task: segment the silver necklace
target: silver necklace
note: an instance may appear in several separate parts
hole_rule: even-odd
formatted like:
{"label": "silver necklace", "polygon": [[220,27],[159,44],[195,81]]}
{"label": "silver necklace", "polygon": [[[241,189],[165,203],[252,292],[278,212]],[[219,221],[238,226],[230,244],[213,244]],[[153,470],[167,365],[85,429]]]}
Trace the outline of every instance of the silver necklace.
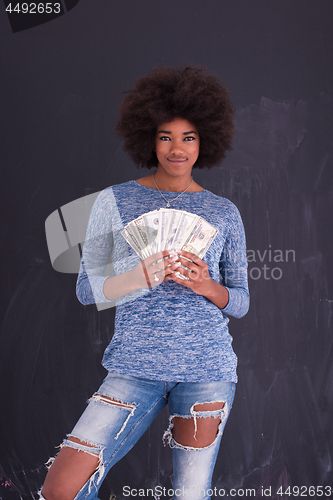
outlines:
{"label": "silver necklace", "polygon": [[162,193],[157,184],[155,180],[155,177],[153,173],[153,180],[155,184],[155,185],[158,190],[160,194],[167,203],[166,207],[170,207],[170,203],[171,203],[180,197],[183,193],[187,191],[191,185],[193,181],[193,179],[191,176],[191,181],[190,183],[185,190],[184,189],[181,193],[171,200],[167,200],[163,194]]}

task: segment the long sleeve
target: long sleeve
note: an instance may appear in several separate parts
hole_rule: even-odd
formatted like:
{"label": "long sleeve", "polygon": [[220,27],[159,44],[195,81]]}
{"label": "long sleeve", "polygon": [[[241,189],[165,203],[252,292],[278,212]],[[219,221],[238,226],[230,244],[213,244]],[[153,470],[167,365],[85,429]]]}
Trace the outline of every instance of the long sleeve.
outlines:
{"label": "long sleeve", "polygon": [[[116,299],[108,300],[103,293],[103,286],[106,279],[121,275],[135,268],[140,259],[130,248],[121,234],[123,225],[112,187],[102,191],[98,196],[92,208],[89,219],[76,288],[77,297],[83,305],[96,304],[97,309],[101,310],[129,302],[148,293],[149,289],[139,289],[118,295],[119,289],[115,290]],[[119,279],[114,286],[119,285]]]}
{"label": "long sleeve", "polygon": [[112,266],[109,262],[110,255],[113,243],[111,210],[108,203],[107,192],[103,190],[98,196],[92,208],[88,224],[83,250],[80,268],[76,286],[76,293],[79,300],[84,305],[97,303],[110,302],[103,294],[103,289],[104,281],[113,274]]}
{"label": "long sleeve", "polygon": [[227,306],[221,311],[226,314],[238,318],[243,317],[247,312],[249,308],[249,294],[247,272],[248,262],[247,264],[246,243],[245,234],[243,224],[238,210],[235,206],[235,214],[226,239],[223,249],[219,265],[221,280],[221,284],[226,287],[229,293],[229,300]]}

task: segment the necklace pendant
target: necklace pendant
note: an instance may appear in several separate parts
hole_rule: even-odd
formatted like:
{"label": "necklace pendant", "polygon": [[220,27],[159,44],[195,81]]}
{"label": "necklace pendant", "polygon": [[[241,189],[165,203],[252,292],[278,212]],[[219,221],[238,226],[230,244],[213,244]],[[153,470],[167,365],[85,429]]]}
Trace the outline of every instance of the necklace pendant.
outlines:
{"label": "necklace pendant", "polygon": [[153,173],[152,177],[156,187],[159,192],[161,196],[167,203],[166,207],[168,208],[170,207],[170,203],[176,200],[177,199],[184,193],[188,190],[191,185],[193,181],[193,179],[191,176],[191,181],[190,183],[185,190],[184,190],[174,198],[169,201],[168,201],[162,193],[157,184],[155,180],[154,173]]}

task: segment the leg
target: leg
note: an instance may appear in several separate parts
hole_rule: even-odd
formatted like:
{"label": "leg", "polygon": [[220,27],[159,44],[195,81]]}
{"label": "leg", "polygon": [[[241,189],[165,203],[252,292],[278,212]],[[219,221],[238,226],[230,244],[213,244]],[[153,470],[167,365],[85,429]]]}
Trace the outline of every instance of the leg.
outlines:
{"label": "leg", "polygon": [[[218,427],[221,421],[220,416],[210,416],[200,418],[196,420],[196,429],[195,426],[195,422],[194,417],[189,419],[175,416],[173,420],[173,432],[172,432],[174,440],[183,446],[198,448],[202,448],[208,446],[213,443],[218,433]],[[195,412],[204,411],[210,412],[223,409],[225,402],[216,402],[214,403],[196,404],[193,409]]]}
{"label": "leg", "polygon": [[170,420],[170,425],[164,436],[174,451],[174,473],[173,488],[177,499],[200,500],[210,499],[209,490],[211,486],[211,480],[224,427],[231,408],[234,396],[235,384],[227,382],[213,382],[211,383],[181,383],[171,391],[169,398],[171,415]]}
{"label": "leg", "polygon": [[[54,461],[46,477],[42,493],[46,500],[72,500],[78,494],[82,487],[94,473],[98,471],[100,464],[100,457],[101,447],[94,446],[73,436],[69,436],[67,440]],[[135,405],[128,405],[99,394],[95,394],[91,400],[101,401],[111,405],[125,408],[130,411],[126,420],[125,420],[121,430],[125,427],[128,419],[134,411]],[[75,450],[70,443],[75,443],[79,446]]]}
{"label": "leg", "polygon": [[[98,468],[99,461],[98,450],[92,451],[91,454],[78,449],[76,450],[70,447],[64,446],[60,451],[49,470],[43,486],[42,493],[45,500],[72,500],[78,493],[84,485]],[[70,440],[93,450],[93,447],[75,438],[70,438]]]}
{"label": "leg", "polygon": [[109,373],[99,390],[91,399],[87,408],[71,433],[61,446],[61,450],[49,469],[42,491],[42,498],[49,500],[97,499],[98,490],[105,476],[111,467],[125,455],[134,445],[149,426],[156,416],[166,404],[166,400],[164,396],[164,383]]}

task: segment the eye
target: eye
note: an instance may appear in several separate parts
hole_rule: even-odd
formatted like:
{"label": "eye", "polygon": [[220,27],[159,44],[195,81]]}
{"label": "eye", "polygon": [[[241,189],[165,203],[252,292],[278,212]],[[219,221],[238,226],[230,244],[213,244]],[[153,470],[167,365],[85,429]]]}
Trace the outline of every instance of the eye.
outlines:
{"label": "eye", "polygon": [[171,140],[170,137],[166,136],[161,136],[160,135],[159,140],[168,141],[166,140]]}
{"label": "eye", "polygon": [[192,141],[196,139],[196,137],[192,136],[188,136],[183,140],[188,141]]}

